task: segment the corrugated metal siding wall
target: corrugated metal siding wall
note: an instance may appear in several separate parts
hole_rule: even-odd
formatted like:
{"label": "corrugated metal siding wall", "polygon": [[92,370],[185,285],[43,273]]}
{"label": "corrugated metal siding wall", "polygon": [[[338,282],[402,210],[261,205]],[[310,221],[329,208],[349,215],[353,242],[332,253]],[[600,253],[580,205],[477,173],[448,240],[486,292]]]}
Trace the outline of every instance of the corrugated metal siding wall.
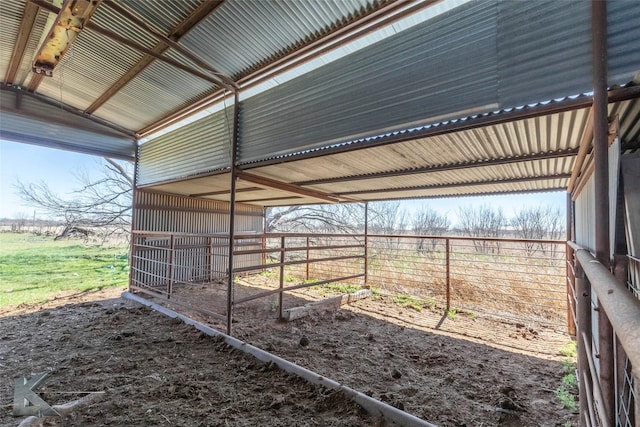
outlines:
{"label": "corrugated metal siding wall", "polygon": [[161,136],[140,146],[139,153],[138,185],[142,185],[179,178],[187,177],[194,174],[217,170],[229,167],[232,141],[233,123],[233,107],[227,108]]}
{"label": "corrugated metal siding wall", "polygon": [[[577,243],[595,253],[595,232],[598,225],[595,220],[595,182],[593,173],[588,179],[586,184],[578,195],[575,200],[575,220],[576,242]],[[620,143],[617,138],[609,148],[608,152],[609,168],[609,204],[610,226],[609,234],[611,254],[613,254],[614,246],[615,220],[616,216],[618,180],[620,167]],[[599,361],[596,356],[599,352],[598,321],[598,311],[592,311],[593,359],[595,363],[596,372],[599,372]],[[594,293],[592,303],[594,307],[598,305]]]}
{"label": "corrugated metal siding wall", "polygon": [[[174,251],[174,265],[173,278],[177,281],[189,282],[206,281],[210,276],[217,277],[225,276],[228,268],[228,237],[206,235],[228,234],[229,216],[229,203],[198,199],[137,190],[134,198],[135,220],[135,231],[146,232],[164,232],[176,234],[202,234],[203,236],[192,236],[174,237],[174,247],[179,248]],[[147,286],[163,286],[167,283],[170,236],[149,236],[135,242],[136,244],[157,246],[158,250],[144,249],[136,251],[132,259],[133,282]],[[263,209],[239,204],[236,210],[236,233],[242,234],[253,233],[260,234],[263,229]],[[234,267],[242,267],[261,264],[261,255],[241,255],[234,258]],[[261,239],[251,241],[243,240],[243,243],[252,243],[242,249],[261,249]],[[210,257],[210,244],[224,246],[213,249]]]}

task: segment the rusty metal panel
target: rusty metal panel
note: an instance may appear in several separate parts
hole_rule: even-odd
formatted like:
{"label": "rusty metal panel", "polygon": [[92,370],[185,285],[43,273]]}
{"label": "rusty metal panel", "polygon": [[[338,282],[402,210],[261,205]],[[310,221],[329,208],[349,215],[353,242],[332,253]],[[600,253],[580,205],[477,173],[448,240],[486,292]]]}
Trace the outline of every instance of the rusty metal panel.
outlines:
{"label": "rusty metal panel", "polygon": [[143,144],[139,147],[138,170],[138,184],[142,185],[195,175],[200,173],[229,168],[233,124],[231,122],[233,115],[232,107],[228,107],[210,115]]}
{"label": "rusty metal panel", "polygon": [[7,90],[3,90],[0,97],[0,106],[2,113],[2,118],[0,122],[0,138],[8,140],[69,150],[96,155],[129,160],[133,160],[135,153],[135,143],[132,137],[119,133],[112,129],[102,126],[91,120],[66,112],[55,106],[43,102],[30,96],[24,95],[18,104],[16,100],[18,93]]}

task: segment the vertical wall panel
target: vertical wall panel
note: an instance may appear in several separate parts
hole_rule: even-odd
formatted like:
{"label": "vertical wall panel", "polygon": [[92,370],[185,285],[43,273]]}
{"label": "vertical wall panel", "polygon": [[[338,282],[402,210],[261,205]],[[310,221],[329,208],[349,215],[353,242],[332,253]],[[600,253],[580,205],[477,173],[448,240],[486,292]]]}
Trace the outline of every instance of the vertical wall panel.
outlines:
{"label": "vertical wall panel", "polygon": [[230,157],[233,123],[233,112],[231,106],[227,108],[163,135],[144,144],[139,147],[139,165],[138,184],[142,185],[190,176],[198,174],[230,167]]}

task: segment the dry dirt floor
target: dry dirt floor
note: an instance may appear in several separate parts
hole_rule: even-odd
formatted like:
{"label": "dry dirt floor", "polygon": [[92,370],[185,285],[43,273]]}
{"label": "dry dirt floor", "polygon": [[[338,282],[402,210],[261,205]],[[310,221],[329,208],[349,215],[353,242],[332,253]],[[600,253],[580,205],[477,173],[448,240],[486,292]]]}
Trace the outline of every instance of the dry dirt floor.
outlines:
{"label": "dry dirt floor", "polygon": [[[315,386],[233,349],[183,323],[119,297],[122,288],[90,294],[63,295],[44,305],[0,309],[0,426],[17,426],[21,420],[12,416],[14,379],[48,371],[50,375],[38,393],[50,404],[63,404],[87,395],[81,392],[97,391],[92,401],[63,418],[48,418],[44,425],[59,426],[365,426],[382,424],[339,393]],[[435,424],[442,426],[577,426],[577,414],[563,408],[555,395],[564,374],[560,347],[570,340],[565,334],[538,326],[489,320],[462,315],[447,318],[427,310],[419,311],[401,307],[386,298],[367,298],[338,309],[322,311],[291,322],[278,322],[271,304],[239,305],[232,335]],[[190,317],[225,331],[216,321],[191,311]],[[291,295],[284,299],[289,307],[305,301],[308,295]]]}

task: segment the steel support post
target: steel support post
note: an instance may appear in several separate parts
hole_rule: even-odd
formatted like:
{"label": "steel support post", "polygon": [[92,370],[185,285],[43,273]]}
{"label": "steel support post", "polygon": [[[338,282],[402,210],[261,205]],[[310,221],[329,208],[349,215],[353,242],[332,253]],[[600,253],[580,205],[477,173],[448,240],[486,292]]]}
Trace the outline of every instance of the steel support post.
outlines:
{"label": "steel support post", "polygon": [[230,192],[229,230],[228,263],[228,277],[227,300],[227,326],[226,331],[227,335],[232,335],[233,306],[234,269],[234,242],[235,238],[236,192],[237,168],[236,170],[237,158],[237,154],[239,130],[239,97],[236,91],[234,97],[233,132],[231,145]]}
{"label": "steel support post", "polygon": [[450,239],[446,237],[445,244],[446,270],[446,311],[449,312],[450,310],[451,286],[450,275]]}
{"label": "steel support post", "polygon": [[[605,267],[610,268],[609,172],[608,167],[608,110],[607,65],[607,5],[605,1],[597,0],[592,0],[592,61],[594,94],[593,98],[594,166],[595,202],[595,241],[596,259]],[[603,395],[605,409],[607,414],[599,414],[608,421],[610,425],[614,425],[615,417],[614,407],[615,401],[613,331],[605,311],[600,311],[598,319],[600,362],[600,385]]]}
{"label": "steel support post", "polygon": [[591,384],[588,384],[588,380],[592,376],[588,374],[589,368],[588,357],[591,357],[591,349],[586,346],[584,340],[580,339],[582,334],[586,335],[586,341],[590,343],[592,338],[591,327],[591,292],[590,285],[584,274],[579,262],[575,262],[575,277],[577,301],[576,303],[577,327],[577,353],[579,389],[579,414],[580,412],[579,427],[586,427],[588,424],[589,404],[593,398],[586,391],[592,389]]}
{"label": "steel support post", "polygon": [[369,255],[368,246],[368,221],[369,205],[366,201],[364,204],[364,286],[368,285],[368,272],[369,260],[368,253]]}
{"label": "steel support post", "polygon": [[[575,286],[575,278],[569,264],[572,260],[572,256],[573,252],[569,245],[565,245],[566,253],[566,265],[567,287],[567,317],[568,333],[572,336],[576,336],[576,326],[572,311],[573,303],[572,301],[576,293]],[[568,192],[566,196],[566,241],[574,241],[573,230],[573,201],[570,193]]]}
{"label": "steel support post", "polygon": [[[278,314],[278,319],[283,321],[283,290],[284,286],[285,264],[285,250],[286,244],[285,237],[282,235],[280,245],[280,264],[279,285],[280,293],[279,291]],[[308,261],[307,264],[308,267]]]}

